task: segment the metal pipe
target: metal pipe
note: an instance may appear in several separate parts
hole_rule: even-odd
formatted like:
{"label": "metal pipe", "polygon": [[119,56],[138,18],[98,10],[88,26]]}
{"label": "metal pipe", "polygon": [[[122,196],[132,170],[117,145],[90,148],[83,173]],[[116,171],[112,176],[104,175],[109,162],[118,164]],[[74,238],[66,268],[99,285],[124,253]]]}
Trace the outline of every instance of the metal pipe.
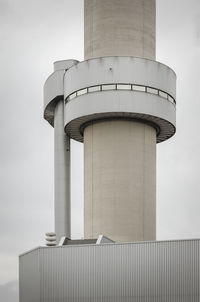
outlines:
{"label": "metal pipe", "polygon": [[71,216],[70,193],[70,139],[64,132],[64,101],[60,100],[57,104],[54,113],[54,176],[54,185],[55,207],[55,227],[56,239],[57,245],[62,236],[70,238],[71,236]]}

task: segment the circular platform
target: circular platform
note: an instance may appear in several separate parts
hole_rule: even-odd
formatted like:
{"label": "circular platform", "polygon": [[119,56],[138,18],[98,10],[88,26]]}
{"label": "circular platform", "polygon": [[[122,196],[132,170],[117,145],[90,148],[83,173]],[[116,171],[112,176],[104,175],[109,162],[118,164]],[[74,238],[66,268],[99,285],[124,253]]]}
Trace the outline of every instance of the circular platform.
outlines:
{"label": "circular platform", "polygon": [[65,132],[72,138],[82,143],[84,127],[89,123],[100,120],[109,119],[131,119],[135,121],[148,123],[157,129],[157,143],[162,142],[174,135],[175,131],[176,117],[176,76],[173,70],[167,66],[158,62],[142,58],[128,57],[102,57],[81,62],[72,67],[65,73],[64,78],[65,119]]}

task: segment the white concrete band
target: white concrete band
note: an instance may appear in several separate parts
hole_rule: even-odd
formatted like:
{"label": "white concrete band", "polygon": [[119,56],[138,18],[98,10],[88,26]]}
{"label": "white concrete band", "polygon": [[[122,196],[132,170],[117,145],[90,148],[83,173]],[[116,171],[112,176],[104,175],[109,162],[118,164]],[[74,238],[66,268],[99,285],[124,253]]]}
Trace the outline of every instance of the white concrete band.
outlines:
{"label": "white concrete band", "polygon": [[[88,60],[77,64],[69,69],[64,78],[65,116],[65,128],[68,135],[74,139],[79,141],[83,141],[83,129],[89,122],[100,119],[124,118],[145,121],[153,125],[157,128],[157,142],[161,142],[171,137],[175,133],[176,117],[176,109],[175,105],[176,93],[176,76],[172,69],[161,63],[146,59],[130,57],[106,57]],[[121,87],[130,85],[130,89],[120,89],[120,84]],[[140,91],[136,87],[142,87],[145,89]],[[102,87],[106,88],[103,91]],[[104,86],[107,85],[108,89]]]}

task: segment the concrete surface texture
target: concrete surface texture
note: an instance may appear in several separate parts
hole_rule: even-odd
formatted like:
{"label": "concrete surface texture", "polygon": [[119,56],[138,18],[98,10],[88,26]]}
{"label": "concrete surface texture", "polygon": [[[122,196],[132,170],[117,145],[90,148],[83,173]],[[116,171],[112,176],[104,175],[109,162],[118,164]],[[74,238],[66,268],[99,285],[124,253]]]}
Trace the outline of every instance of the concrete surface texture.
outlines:
{"label": "concrete surface texture", "polygon": [[[144,124],[131,121],[114,120],[93,124],[87,127],[84,132],[84,234],[86,239],[102,234],[118,242],[125,242],[156,239],[156,131],[151,127]],[[155,59],[155,0],[84,0],[85,28],[85,59],[107,56],[134,56]]]}
{"label": "concrete surface texture", "polygon": [[155,59],[155,17],[156,13],[155,6],[155,0],[89,0],[85,0],[85,14],[84,18],[85,22],[85,59],[107,56],[137,56],[151,59]]}
{"label": "concrete surface texture", "polygon": [[100,233],[118,242],[124,242],[154,240],[156,239],[156,132],[154,128],[143,123],[121,120],[114,120],[112,121],[96,122],[86,127],[84,134],[84,163],[85,167],[84,176],[84,200],[85,204],[84,209],[84,226],[85,238],[96,238]]}
{"label": "concrete surface texture", "polygon": [[64,236],[70,238],[71,234],[71,223],[70,219],[71,215],[70,206],[70,140],[68,136],[64,132],[63,126],[64,124],[64,101],[60,100],[57,105],[54,112],[54,183],[55,213],[55,227],[57,242],[58,243],[61,237]]}

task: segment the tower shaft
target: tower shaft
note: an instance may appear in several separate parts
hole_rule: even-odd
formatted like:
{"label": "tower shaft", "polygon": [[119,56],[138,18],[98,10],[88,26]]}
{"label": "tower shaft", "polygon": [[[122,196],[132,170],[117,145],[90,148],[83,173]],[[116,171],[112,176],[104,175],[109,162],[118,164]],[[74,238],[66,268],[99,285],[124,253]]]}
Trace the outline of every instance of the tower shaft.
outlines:
{"label": "tower shaft", "polygon": [[155,5],[156,7],[155,0],[85,0],[84,15],[84,39],[85,59],[89,59],[97,57],[112,56],[128,56],[141,57],[155,60],[155,51],[156,47],[155,40],[155,16],[156,12]]}
{"label": "tower shaft", "polygon": [[[118,242],[148,240],[156,240],[156,132],[154,128],[141,122],[120,119],[116,118],[102,121],[93,121],[84,131],[84,233],[86,238],[95,238],[101,233]],[[85,59],[108,56],[134,56],[151,59],[155,59],[155,0],[85,0]]]}

